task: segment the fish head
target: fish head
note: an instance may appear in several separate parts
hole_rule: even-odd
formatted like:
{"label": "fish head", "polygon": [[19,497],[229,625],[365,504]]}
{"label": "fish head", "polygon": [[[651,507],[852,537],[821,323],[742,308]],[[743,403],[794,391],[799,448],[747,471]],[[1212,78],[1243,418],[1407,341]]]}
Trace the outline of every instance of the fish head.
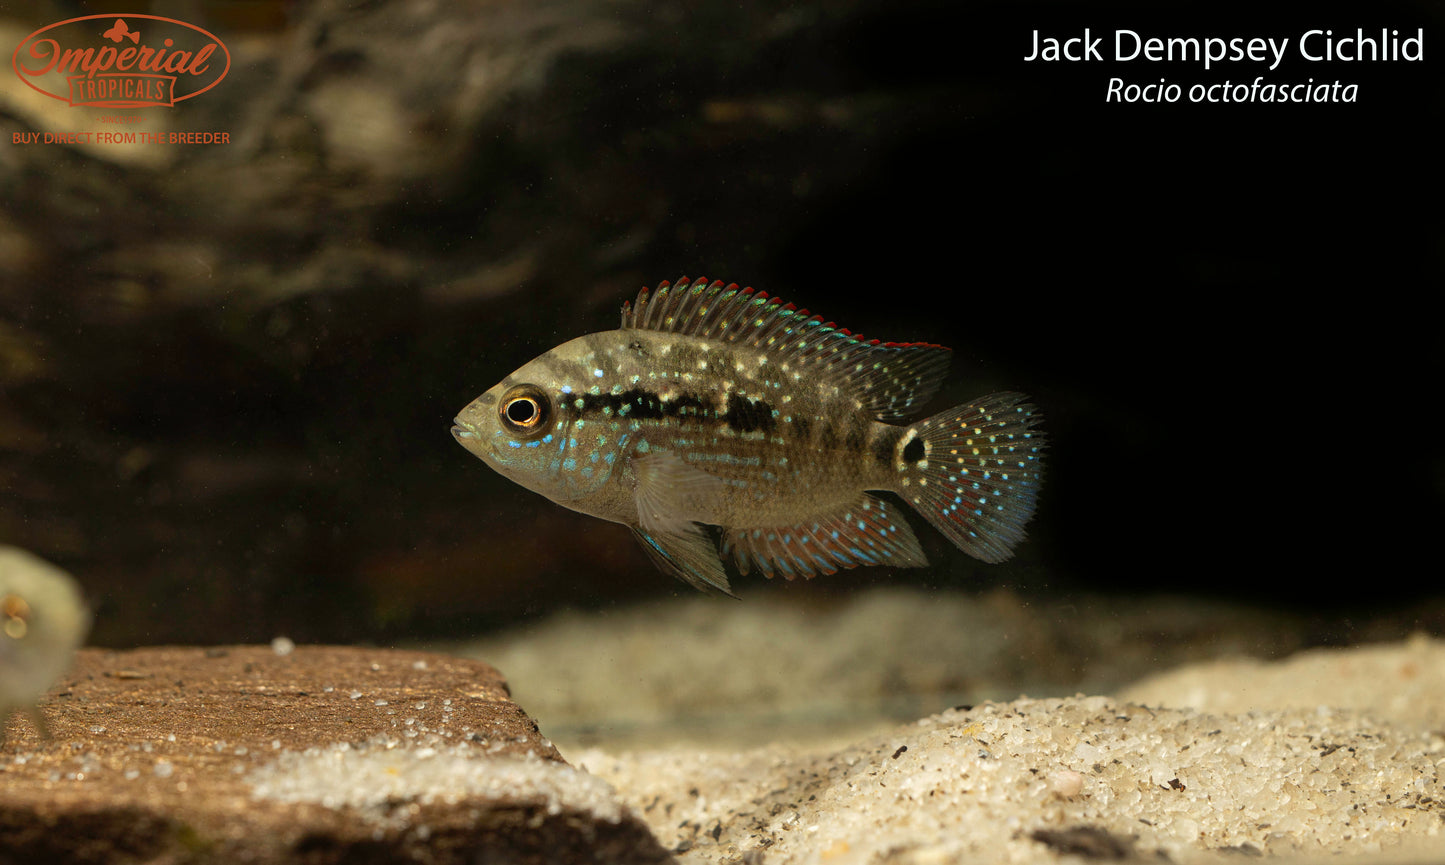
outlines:
{"label": "fish head", "polygon": [[593,493],[608,480],[605,465],[582,458],[583,467],[577,467],[579,450],[591,446],[586,438],[579,449],[579,405],[581,396],[589,391],[588,379],[597,380],[593,366],[584,362],[569,342],[523,366],[467,405],[457,416],[451,431],[457,442],[501,475],[560,504],[582,510],[577,503]]}

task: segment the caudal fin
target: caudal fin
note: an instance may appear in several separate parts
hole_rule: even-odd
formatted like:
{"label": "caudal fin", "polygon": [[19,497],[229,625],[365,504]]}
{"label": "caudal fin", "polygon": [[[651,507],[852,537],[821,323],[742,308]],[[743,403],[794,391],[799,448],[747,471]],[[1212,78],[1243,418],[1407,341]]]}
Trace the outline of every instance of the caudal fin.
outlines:
{"label": "caudal fin", "polygon": [[1036,428],[1042,417],[1021,393],[997,393],[913,424],[899,442],[897,452],[898,484],[894,489],[934,526],[965,552],[985,562],[999,562],[1011,557],[1015,545],[1024,538],[1024,526],[1033,514],[1041,477],[1044,437]]}

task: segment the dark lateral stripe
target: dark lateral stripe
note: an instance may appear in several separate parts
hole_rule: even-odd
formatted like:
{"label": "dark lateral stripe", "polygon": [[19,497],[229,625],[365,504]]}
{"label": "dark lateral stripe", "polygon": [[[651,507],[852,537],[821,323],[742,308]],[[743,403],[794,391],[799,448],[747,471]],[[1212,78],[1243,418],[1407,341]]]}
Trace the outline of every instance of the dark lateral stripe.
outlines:
{"label": "dark lateral stripe", "polygon": [[752,401],[736,394],[730,394],[724,421],[737,432],[772,431],[776,422],[771,404],[761,401]]}
{"label": "dark lateral stripe", "polygon": [[693,395],[685,394],[668,401],[662,401],[655,392],[636,388],[617,394],[585,394],[580,397],[583,401],[582,414],[587,415],[605,413],[603,409],[610,409],[613,416],[635,419],[658,419],[688,415],[698,417],[708,417],[711,413],[710,403]]}

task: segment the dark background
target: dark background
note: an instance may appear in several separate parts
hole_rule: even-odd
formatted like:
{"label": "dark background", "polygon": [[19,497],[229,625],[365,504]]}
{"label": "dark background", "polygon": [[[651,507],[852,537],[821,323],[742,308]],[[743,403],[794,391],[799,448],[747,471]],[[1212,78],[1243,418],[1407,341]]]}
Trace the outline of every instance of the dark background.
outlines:
{"label": "dark background", "polygon": [[[618,305],[641,286],[687,274],[752,284],[873,337],[952,345],[954,373],[934,409],[1001,388],[1029,392],[1046,413],[1051,449],[1039,514],[1012,562],[982,566],[913,519],[934,566],[924,571],[855,570],[789,589],[827,597],[882,583],[971,590],[1007,585],[1029,595],[1178,592],[1300,610],[1334,623],[1321,638],[1349,639],[1353,622],[1381,612],[1441,630],[1438,534],[1445,516],[1445,454],[1439,427],[1440,297],[1444,274],[1442,8],[1438,3],[1218,5],[975,3],[455,3],[393,3],[0,4],[17,35],[70,15],[128,11],[177,16],[217,32],[237,56],[227,81],[166,119],[178,131],[231,130],[233,146],[172,148],[167,165],[138,167],[72,148],[12,146],[9,133],[50,128],[12,98],[0,114],[0,537],[71,568],[96,603],[98,644],[294,639],[352,641],[473,633],[555,609],[692,591],[654,571],[623,528],[570,513],[500,478],[453,443],[449,420],[467,402],[533,356],[577,334],[615,327]],[[1291,57],[1274,72],[1248,63],[1023,63],[1035,29],[1065,38],[1089,28],[1109,47],[1115,26],[1160,36],[1290,37]],[[1360,85],[1356,104],[1106,105],[1104,88],[1112,75],[1136,82],[1341,81]],[[1294,49],[1306,29],[1425,28],[1425,62],[1305,64]],[[762,582],[757,576],[734,581],[744,598]]]}

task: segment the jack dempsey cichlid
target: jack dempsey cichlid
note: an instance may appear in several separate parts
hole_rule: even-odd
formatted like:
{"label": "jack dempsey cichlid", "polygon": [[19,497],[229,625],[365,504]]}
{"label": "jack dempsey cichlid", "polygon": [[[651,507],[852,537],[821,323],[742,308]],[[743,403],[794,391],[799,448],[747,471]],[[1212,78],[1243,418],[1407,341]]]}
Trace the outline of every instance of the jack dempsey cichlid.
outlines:
{"label": "jack dempsey cichlid", "polygon": [[50,736],[37,702],[69,668],[89,629],[90,615],[78,587],[69,574],[29,553],[17,548],[0,546],[0,743],[4,742],[6,725],[11,714],[19,709],[26,711],[44,739]]}
{"label": "jack dempsey cichlid", "polygon": [[998,393],[909,424],[945,378],[951,351],[939,345],[870,341],[751,288],[683,279],[623,304],[620,329],[583,336],[560,345],[522,367],[460,411],[451,432],[460,444],[502,475],[571,509],[629,526],[659,567],[698,588],[730,592],[716,543],[703,526],[721,527],[723,556],[731,554],[743,575],[753,567],[792,579],[863,565],[924,566],[927,559],[896,506],[867,491],[895,492],[966,553],[987,562],[1003,561],[1022,538],[1038,492],[1043,444],[1037,411],[1019,394]]}

